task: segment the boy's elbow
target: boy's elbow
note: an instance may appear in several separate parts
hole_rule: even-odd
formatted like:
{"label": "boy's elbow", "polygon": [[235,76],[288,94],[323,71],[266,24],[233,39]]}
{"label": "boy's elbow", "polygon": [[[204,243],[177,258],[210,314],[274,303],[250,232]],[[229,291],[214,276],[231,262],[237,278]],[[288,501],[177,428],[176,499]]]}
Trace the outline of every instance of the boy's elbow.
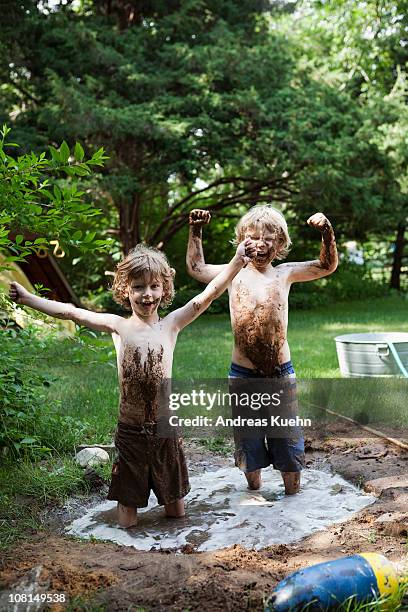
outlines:
{"label": "boy's elbow", "polygon": [[194,299],[192,303],[193,309],[196,314],[197,315],[203,313],[211,304],[213,300],[214,299],[210,296],[207,296],[203,297]]}
{"label": "boy's elbow", "polygon": [[57,316],[60,318],[66,320],[72,320],[76,322],[77,317],[76,315],[76,311],[78,310],[73,304],[67,303],[62,305],[61,313]]}
{"label": "boy's elbow", "polygon": [[328,276],[334,273],[337,269],[338,265],[338,261],[336,259],[336,261],[325,266],[325,276]]}
{"label": "boy's elbow", "polygon": [[195,275],[193,267],[189,259],[187,257],[186,262],[186,269],[188,274],[193,278],[195,278]]}
{"label": "boy's elbow", "polygon": [[186,260],[186,265],[188,274],[193,278],[196,280],[201,281],[203,280],[203,271],[202,266],[195,262],[190,260]]}
{"label": "boy's elbow", "polygon": [[329,273],[331,274],[335,272],[337,270],[339,262],[337,255],[331,266],[330,267],[330,271]]}

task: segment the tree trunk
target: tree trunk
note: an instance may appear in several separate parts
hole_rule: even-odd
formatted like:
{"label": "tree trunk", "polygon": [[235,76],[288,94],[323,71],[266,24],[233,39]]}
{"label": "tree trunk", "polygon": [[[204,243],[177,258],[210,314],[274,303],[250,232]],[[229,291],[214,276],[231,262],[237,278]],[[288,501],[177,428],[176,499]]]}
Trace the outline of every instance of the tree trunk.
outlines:
{"label": "tree trunk", "polygon": [[136,193],[133,198],[132,202],[122,202],[119,207],[120,231],[120,238],[125,256],[135,245],[141,241],[140,228],[140,217],[141,197],[141,193]]}
{"label": "tree trunk", "polygon": [[395,242],[395,247],[393,255],[392,269],[390,286],[394,289],[400,290],[401,286],[401,271],[404,253],[405,242],[405,238],[406,222],[400,222],[398,226],[397,231]]}

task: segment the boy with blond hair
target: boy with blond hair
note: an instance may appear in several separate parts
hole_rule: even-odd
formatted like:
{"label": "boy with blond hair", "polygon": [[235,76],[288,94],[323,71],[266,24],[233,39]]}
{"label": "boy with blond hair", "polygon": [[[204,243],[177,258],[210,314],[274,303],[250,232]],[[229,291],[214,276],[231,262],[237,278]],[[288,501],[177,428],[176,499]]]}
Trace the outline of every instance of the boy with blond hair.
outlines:
{"label": "boy with blond hair", "polygon": [[[328,219],[320,212],[310,217],[306,223],[321,232],[322,240],[319,260],[285,263],[274,266],[272,262],[283,259],[288,253],[291,243],[286,222],[282,214],[270,205],[259,205],[250,209],[238,222],[235,231],[235,242],[250,238],[256,244],[256,253],[247,267],[241,270],[229,285],[229,301],[234,342],[231,367],[229,376],[233,378],[275,378],[295,376],[287,340],[288,310],[288,297],[292,283],[317,279],[329,275],[336,270],[338,262],[334,232]],[[250,489],[259,489],[261,485],[261,469],[271,464],[282,473],[286,494],[296,494],[300,488],[300,472],[304,464],[304,445],[303,436],[296,438],[275,438],[243,439],[236,442],[235,463],[244,471]],[[226,266],[205,263],[202,245],[202,227],[211,220],[210,212],[203,210],[192,210],[189,217],[190,228],[186,262],[189,275],[204,283],[211,282]]]}
{"label": "boy with blond hair", "polygon": [[168,517],[184,517],[184,497],[190,489],[183,450],[179,438],[163,438],[158,435],[157,426],[160,390],[163,380],[171,378],[173,355],[178,333],[207,309],[213,300],[220,296],[256,250],[250,239],[238,244],[235,256],[216,278],[211,281],[204,291],[182,307],[161,318],[157,315],[159,306],[168,306],[174,294],[173,280],[175,273],[162,252],[142,244],[135,246],[118,266],[113,285],[114,300],[133,312],[129,319],[117,315],[93,312],[33,295],[16,282],[10,284],[10,296],[14,301],[57,318],[68,319],[95,330],[110,333],[116,349],[120,390],[119,420],[115,441],[119,459],[114,465],[108,499],[118,500],[118,522],[124,529],[137,524],[137,508],[147,506],[151,488]]}

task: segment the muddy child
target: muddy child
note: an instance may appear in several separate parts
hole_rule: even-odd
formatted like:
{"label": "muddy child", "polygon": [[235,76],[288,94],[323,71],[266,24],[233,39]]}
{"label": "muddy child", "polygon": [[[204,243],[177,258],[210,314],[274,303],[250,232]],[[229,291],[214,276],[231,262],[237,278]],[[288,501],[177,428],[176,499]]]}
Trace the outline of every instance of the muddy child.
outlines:
{"label": "muddy child", "polygon": [[118,461],[114,464],[108,498],[118,501],[118,523],[125,528],[137,525],[137,508],[146,507],[152,489],[160,505],[164,505],[166,516],[175,518],[184,516],[184,497],[190,489],[185,459],[180,438],[161,438],[157,431],[157,420],[159,392],[163,379],[171,379],[173,355],[178,333],[208,308],[212,301],[221,295],[236,275],[255,253],[255,244],[246,239],[238,247],[234,257],[217,278],[210,282],[204,291],[182,307],[160,319],[157,308],[169,306],[174,294],[173,279],[175,273],[162,252],[144,245],[137,245],[118,265],[113,284],[113,294],[116,301],[133,312],[129,318],[111,314],[97,313],[33,295],[16,282],[10,284],[10,297],[17,302],[57,318],[69,319],[80,325],[111,334],[116,349],[120,390],[119,420],[114,444],[118,452]]}
{"label": "muddy child", "polygon": [[[288,315],[288,296],[292,283],[317,279],[331,274],[336,270],[338,262],[334,233],[330,221],[321,213],[316,213],[306,222],[321,233],[322,240],[319,260],[275,264],[286,257],[291,244],[286,221],[279,211],[268,205],[260,205],[252,208],[239,221],[235,230],[235,238],[237,242],[250,238],[256,245],[256,253],[246,268],[241,270],[229,285],[229,302],[234,343],[229,377],[234,378],[270,378],[295,377],[287,337]],[[250,489],[259,489],[261,485],[261,469],[271,465],[282,473],[286,494],[296,494],[300,487],[300,473],[304,464],[304,441],[301,434],[297,439],[284,438],[278,439],[269,438],[241,440],[236,443],[235,464],[244,471]],[[190,230],[186,262],[189,275],[207,284],[225,269],[225,265],[206,264],[202,246],[202,227],[210,221],[210,212],[203,210],[195,210],[190,213]]]}

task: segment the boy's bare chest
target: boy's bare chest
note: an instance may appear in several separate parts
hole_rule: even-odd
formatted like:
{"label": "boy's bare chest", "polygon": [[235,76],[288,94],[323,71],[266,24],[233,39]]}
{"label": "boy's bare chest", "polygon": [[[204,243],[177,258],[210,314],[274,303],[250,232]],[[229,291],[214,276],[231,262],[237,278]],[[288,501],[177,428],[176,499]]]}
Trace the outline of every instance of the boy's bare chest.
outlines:
{"label": "boy's bare chest", "polygon": [[142,371],[147,372],[147,370],[155,371],[157,376],[161,371],[165,377],[172,363],[172,357],[174,349],[174,340],[166,331],[162,326],[156,326],[153,330],[133,329],[130,325],[121,335],[114,338],[119,370],[128,369],[132,364],[132,370],[139,373]]}
{"label": "boy's bare chest", "polygon": [[260,307],[264,310],[272,313],[278,310],[286,311],[288,302],[288,287],[279,276],[272,278],[258,278],[251,276],[238,278],[232,283],[230,297],[231,307],[232,311],[235,311],[248,308],[253,309]]}

